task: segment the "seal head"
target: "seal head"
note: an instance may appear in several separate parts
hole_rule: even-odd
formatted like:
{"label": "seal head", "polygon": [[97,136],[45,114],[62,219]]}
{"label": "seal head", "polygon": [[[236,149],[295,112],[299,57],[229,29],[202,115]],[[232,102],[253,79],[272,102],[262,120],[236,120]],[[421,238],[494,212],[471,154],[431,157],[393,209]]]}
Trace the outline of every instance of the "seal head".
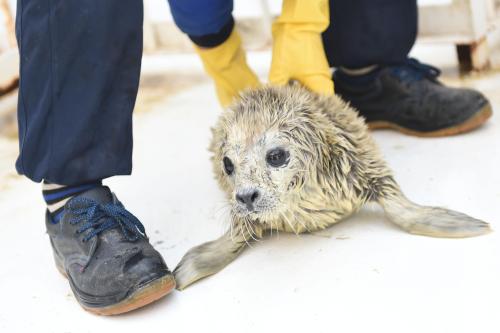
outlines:
{"label": "seal head", "polygon": [[[238,217],[245,217],[264,224],[278,219],[288,212],[293,211],[302,200],[301,195],[305,185],[315,182],[318,174],[323,174],[321,166],[328,168],[328,160],[332,152],[333,135],[331,123],[326,116],[317,112],[319,100],[316,95],[311,94],[300,88],[279,88],[267,87],[266,89],[246,91],[238,102],[233,105],[222,115],[213,131],[214,136],[211,146],[216,177],[228,195],[233,214]],[[328,130],[320,127],[330,126]]]}

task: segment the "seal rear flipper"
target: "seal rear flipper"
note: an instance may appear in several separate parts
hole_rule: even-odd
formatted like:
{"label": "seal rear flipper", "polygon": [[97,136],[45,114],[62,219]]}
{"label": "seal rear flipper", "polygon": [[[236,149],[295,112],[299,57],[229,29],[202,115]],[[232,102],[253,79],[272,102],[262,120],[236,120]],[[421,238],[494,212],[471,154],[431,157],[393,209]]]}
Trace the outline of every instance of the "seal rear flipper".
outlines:
{"label": "seal rear flipper", "polygon": [[390,221],[407,231],[414,234],[436,237],[459,238],[470,237],[482,235],[491,231],[490,224],[462,213],[444,208],[439,207],[421,206],[410,201],[400,192],[384,196],[379,198],[378,202],[382,205],[386,214]]}

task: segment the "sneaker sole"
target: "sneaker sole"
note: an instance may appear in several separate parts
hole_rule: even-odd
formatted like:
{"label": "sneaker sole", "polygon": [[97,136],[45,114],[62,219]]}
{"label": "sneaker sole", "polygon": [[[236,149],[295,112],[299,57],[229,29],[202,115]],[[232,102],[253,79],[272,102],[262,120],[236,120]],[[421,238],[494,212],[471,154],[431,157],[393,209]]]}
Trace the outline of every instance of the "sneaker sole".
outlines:
{"label": "sneaker sole", "polygon": [[[121,301],[115,304],[104,307],[88,307],[80,303],[79,303],[85,310],[94,314],[108,316],[122,314],[145,306],[160,299],[170,293],[176,286],[175,280],[172,274],[167,275],[157,279],[137,289]],[[68,275],[60,265],[56,264],[57,268],[62,275],[69,280]]]}
{"label": "sneaker sole", "polygon": [[492,109],[489,103],[478,112],[464,122],[458,125],[434,131],[426,132],[422,132],[406,128],[391,122],[385,121],[375,121],[367,123],[370,130],[384,129],[393,129],[405,134],[420,137],[441,137],[457,135],[471,131],[477,128],[487,121],[492,115]]}

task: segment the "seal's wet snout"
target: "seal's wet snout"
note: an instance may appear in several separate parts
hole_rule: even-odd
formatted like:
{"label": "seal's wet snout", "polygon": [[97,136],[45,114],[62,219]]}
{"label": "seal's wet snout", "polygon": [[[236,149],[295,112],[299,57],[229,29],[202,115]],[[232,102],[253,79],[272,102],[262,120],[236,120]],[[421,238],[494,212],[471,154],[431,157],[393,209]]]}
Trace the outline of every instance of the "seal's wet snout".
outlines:
{"label": "seal's wet snout", "polygon": [[235,197],[237,202],[244,206],[250,212],[254,211],[254,206],[259,198],[260,197],[259,190],[254,188],[245,188],[247,189],[238,190],[236,193]]}

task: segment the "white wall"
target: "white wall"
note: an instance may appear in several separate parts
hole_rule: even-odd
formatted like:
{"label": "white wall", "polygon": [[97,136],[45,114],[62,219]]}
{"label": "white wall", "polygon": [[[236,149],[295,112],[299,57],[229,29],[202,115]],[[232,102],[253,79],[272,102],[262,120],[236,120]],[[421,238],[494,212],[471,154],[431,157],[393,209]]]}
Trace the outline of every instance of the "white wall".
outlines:
{"label": "white wall", "polygon": [[[150,20],[155,21],[172,21],[172,18],[169,9],[167,0],[145,0],[145,13]],[[261,0],[236,0],[234,3],[234,9],[233,13],[235,17],[256,17],[261,16],[262,11],[261,6]],[[282,0],[269,0],[267,1],[271,14],[278,14],[281,9]]]}
{"label": "white wall", "polygon": [[[167,0],[145,0],[146,15],[153,21],[172,21]],[[235,17],[256,17],[261,16],[262,11],[261,6],[261,0],[234,0],[234,11],[233,13]],[[275,15],[280,14],[282,2],[281,0],[266,0],[271,14]],[[418,5],[443,5],[450,4],[453,0],[418,0]]]}

